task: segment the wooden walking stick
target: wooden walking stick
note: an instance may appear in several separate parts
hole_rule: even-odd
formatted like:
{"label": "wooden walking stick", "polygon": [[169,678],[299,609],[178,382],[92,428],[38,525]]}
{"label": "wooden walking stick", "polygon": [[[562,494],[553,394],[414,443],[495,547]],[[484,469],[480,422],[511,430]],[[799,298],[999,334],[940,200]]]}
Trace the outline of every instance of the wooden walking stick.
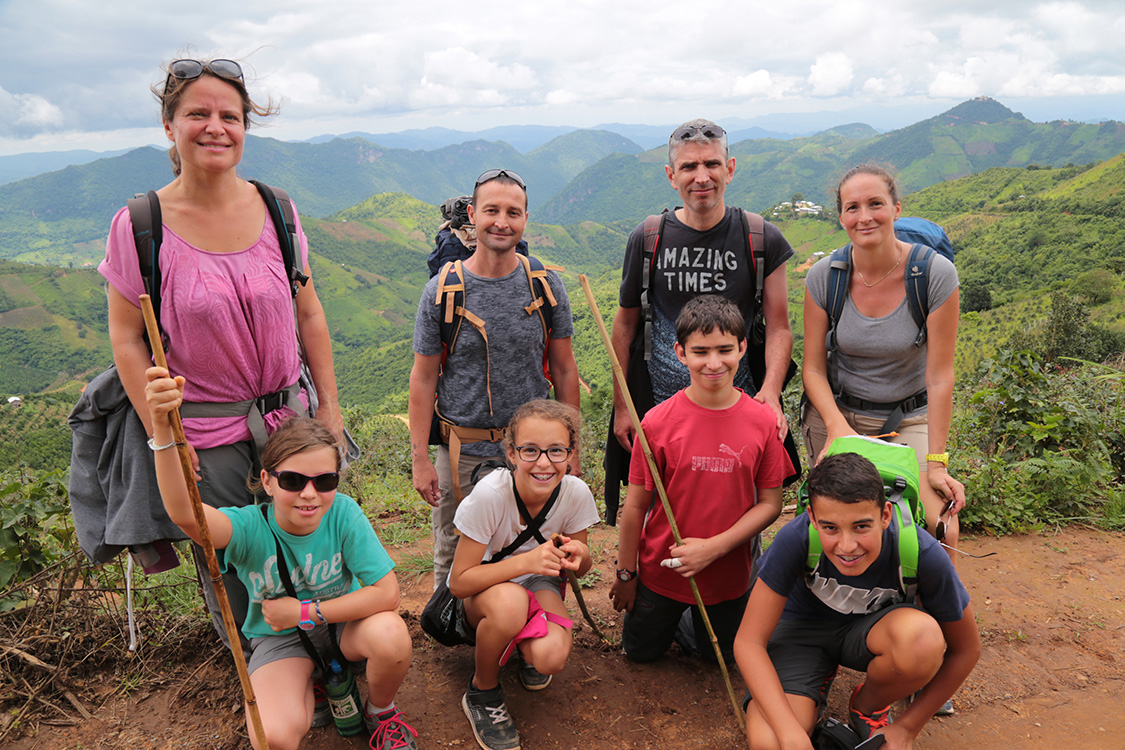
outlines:
{"label": "wooden walking stick", "polygon": [[[219,603],[223,621],[235,662],[252,726],[261,750],[268,750],[269,747],[250,680],[239,634],[225,589],[215,551],[203,510],[201,499],[184,433],[181,417],[178,408],[169,414],[173,434],[183,474],[208,565],[209,574]],[[157,366],[167,369],[167,363],[150,295],[141,294],[140,301],[150,345]]]}
{"label": "wooden walking stick", "polygon": [[[609,640],[599,629],[587,607],[578,578],[573,570],[565,569],[565,573],[567,577],[575,596],[576,601],[584,617],[591,628],[593,633],[605,643],[610,644]],[[562,536],[557,533],[551,535],[551,540],[555,547],[561,547],[562,543]]]}
{"label": "wooden walking stick", "polygon": [[[579,280],[611,361],[613,374],[623,394],[636,434],[634,449],[639,443],[647,462],[677,547],[683,544],[664,486],[630,394],[625,377],[586,276],[581,274]],[[716,656],[740,731],[745,733],[745,722],[740,702],[735,694],[728,671],[695,579],[691,576],[688,580]]]}

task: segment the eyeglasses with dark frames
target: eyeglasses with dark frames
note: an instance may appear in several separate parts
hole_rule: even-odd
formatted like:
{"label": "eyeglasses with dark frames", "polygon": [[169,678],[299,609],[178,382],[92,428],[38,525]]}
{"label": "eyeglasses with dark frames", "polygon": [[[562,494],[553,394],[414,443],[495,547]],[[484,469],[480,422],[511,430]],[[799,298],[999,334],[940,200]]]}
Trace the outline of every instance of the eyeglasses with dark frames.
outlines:
{"label": "eyeglasses with dark frames", "polygon": [[545,449],[530,445],[516,447],[515,450],[520,459],[528,463],[538,462],[540,456],[546,454],[550,462],[556,464],[566,462],[573,449],[568,447],[554,446]]}
{"label": "eyeglasses with dark frames", "polygon": [[205,71],[209,71],[218,77],[229,80],[245,81],[240,64],[235,61],[227,59],[216,59],[208,61],[203,61],[192,59],[179,59],[172,62],[168,67],[168,76],[165,87],[166,89],[173,79],[184,81],[192,80],[201,76]]}
{"label": "eyeglasses with dark frames", "polygon": [[492,169],[484,172],[478,177],[474,185],[474,189],[488,182],[501,177],[505,177],[513,181],[522,189],[526,192],[527,188],[525,181],[517,174],[509,170],[501,169]]}
{"label": "eyeglasses with dark frames", "polygon": [[272,470],[267,472],[276,479],[279,487],[284,490],[291,492],[302,492],[310,481],[314,488],[317,492],[327,492],[335,490],[339,486],[340,476],[339,472],[328,472],[316,475],[310,476],[294,471],[278,471]]}

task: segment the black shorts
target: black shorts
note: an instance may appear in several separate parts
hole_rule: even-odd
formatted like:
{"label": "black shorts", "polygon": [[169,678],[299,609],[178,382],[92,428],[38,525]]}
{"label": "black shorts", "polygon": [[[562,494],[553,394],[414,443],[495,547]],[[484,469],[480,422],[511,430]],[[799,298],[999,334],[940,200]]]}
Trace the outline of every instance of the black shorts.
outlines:
{"label": "black shorts", "polygon": [[[633,609],[625,614],[622,633],[622,643],[626,656],[632,661],[642,663],[654,661],[667,652],[676,637],[684,612],[691,609],[690,626],[683,629],[691,632],[687,637],[694,642],[694,648],[707,661],[718,662],[697,605],[680,602],[652,591],[639,581]],[[725,661],[733,661],[733,642],[739,628],[749,594],[748,590],[744,595],[726,601],[706,605],[707,613]]]}
{"label": "black shorts", "polygon": [[839,621],[829,620],[780,620],[769,640],[767,650],[785,693],[808,697],[823,707],[839,665],[865,673],[874,655],[867,647],[867,636],[876,623],[893,610],[905,607],[918,608],[913,603],[901,602],[863,617]]}

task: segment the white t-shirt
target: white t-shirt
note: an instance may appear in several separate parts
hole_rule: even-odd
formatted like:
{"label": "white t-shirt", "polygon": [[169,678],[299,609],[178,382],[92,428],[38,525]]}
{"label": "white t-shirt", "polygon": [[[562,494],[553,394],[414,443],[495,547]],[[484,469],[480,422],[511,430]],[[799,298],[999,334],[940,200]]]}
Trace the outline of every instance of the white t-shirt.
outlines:
{"label": "white t-shirt", "polygon": [[[462,534],[487,547],[481,560],[487,560],[511,543],[527,525],[522,522],[514,497],[511,471],[501,469],[492,472],[479,482],[457,509],[453,524]],[[580,478],[568,475],[563,477],[559,497],[539,529],[546,540],[555,532],[568,536],[586,529],[601,520],[591,492]],[[511,554],[518,555],[538,547],[540,543],[533,536]],[[525,575],[512,580],[519,583],[531,576]]]}

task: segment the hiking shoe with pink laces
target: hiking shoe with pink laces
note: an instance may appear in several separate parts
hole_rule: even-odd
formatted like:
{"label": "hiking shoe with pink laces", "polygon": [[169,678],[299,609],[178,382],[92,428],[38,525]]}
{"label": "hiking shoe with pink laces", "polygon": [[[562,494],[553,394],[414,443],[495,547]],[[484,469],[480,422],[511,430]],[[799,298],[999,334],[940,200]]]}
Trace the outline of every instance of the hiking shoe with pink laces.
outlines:
{"label": "hiking shoe with pink laces", "polygon": [[850,725],[860,738],[861,741],[866,740],[874,733],[892,723],[889,713],[890,709],[889,705],[870,714],[866,714],[857,710],[854,706],[855,697],[862,688],[863,683],[855,688],[849,702],[848,719]]}
{"label": "hiking shoe with pink laces", "polygon": [[396,708],[392,708],[380,714],[372,716],[365,713],[364,718],[366,729],[372,733],[369,745],[372,750],[418,750],[415,739],[417,735],[417,731],[405,721],[402,713]]}

